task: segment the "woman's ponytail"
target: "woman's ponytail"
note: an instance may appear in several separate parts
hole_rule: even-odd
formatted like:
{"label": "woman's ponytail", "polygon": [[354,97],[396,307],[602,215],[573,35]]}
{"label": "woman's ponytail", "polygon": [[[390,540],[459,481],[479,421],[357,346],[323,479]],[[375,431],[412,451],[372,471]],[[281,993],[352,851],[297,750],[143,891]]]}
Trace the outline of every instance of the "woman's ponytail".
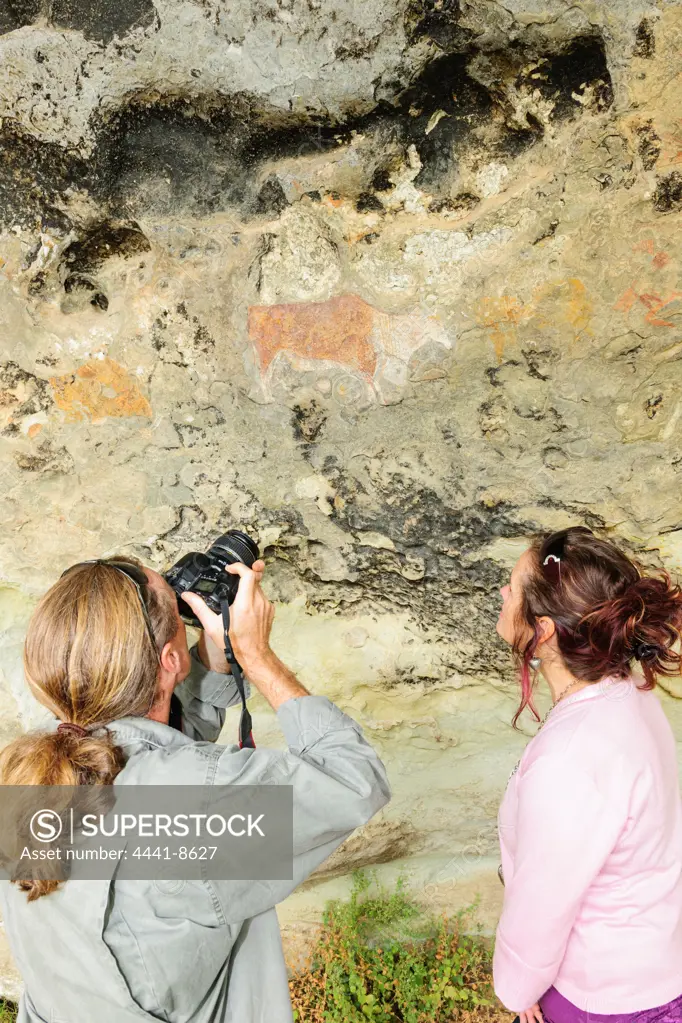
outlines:
{"label": "woman's ponytail", "polygon": [[682,591],[664,571],[659,577],[642,575],[627,586],[621,594],[603,602],[585,616],[579,626],[581,632],[585,632],[595,664],[599,664],[605,675],[620,677],[628,673],[633,659],[639,662],[645,681],[644,689],[654,689],[657,676],[678,676],[682,669],[682,654],[679,649],[680,632],[682,628]]}

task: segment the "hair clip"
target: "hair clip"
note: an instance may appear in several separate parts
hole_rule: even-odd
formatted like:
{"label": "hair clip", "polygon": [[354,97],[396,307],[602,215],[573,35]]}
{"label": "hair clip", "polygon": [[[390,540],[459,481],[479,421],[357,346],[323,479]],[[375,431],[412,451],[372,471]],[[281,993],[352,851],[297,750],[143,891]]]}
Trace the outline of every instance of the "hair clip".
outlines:
{"label": "hair clip", "polygon": [[644,643],[640,643],[636,648],[634,656],[638,661],[645,661],[652,660],[660,654],[660,647],[657,645]]}

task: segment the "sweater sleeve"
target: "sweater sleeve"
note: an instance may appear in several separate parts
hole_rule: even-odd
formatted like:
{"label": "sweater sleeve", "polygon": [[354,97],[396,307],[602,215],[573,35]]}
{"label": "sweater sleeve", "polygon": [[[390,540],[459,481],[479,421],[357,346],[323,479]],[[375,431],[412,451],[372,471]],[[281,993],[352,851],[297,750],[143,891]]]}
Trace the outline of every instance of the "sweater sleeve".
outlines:
{"label": "sweater sleeve", "polygon": [[[174,695],[179,701],[182,714],[181,724],[183,733],[198,741],[217,741],[224,723],[226,709],[240,702],[240,698],[236,683],[232,674],[224,674],[207,669],[200,660],[196,644],[190,651],[191,659],[190,673],[185,680],[176,687]],[[250,684],[245,680],[245,696],[250,697]]]}
{"label": "sweater sleeve", "polygon": [[624,822],[614,797],[572,759],[540,757],[519,780],[516,826],[516,846],[510,878],[506,872],[503,909],[497,931],[493,967],[495,992],[509,1011],[520,1012],[532,1007],[554,982],[562,962],[571,931],[586,894],[615,845]]}
{"label": "sweater sleeve", "polygon": [[219,759],[213,782],[218,785],[271,784],[291,787],[293,800],[293,873],[290,879],[267,881],[214,881],[225,919],[229,922],[244,920],[264,912],[283,900],[303,881],[357,828],[367,823],[390,799],[390,790],[385,767],[377,754],[364,737],[360,726],[325,697],[307,695],[289,699],[278,708],[277,716],[288,746],[286,751],[263,748],[235,750],[226,749]]}

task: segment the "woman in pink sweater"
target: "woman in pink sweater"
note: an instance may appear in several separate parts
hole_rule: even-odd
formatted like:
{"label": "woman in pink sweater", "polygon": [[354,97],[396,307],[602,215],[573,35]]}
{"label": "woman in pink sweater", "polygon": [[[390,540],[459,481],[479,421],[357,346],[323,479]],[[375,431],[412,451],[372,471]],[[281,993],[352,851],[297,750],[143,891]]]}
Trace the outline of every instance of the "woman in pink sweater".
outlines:
{"label": "woman in pink sweater", "polygon": [[[513,568],[510,584],[502,588],[503,605],[496,630],[513,648],[521,667],[522,700],[513,722],[527,705],[534,715],[532,671],[541,673],[551,690],[553,705],[511,775],[499,815],[504,905],[497,932],[494,962],[494,989],[503,1003],[528,1023],[667,1023],[682,1020],[682,817],[675,738],[654,689],[657,676],[680,675],[681,655],[674,648],[682,628],[682,592],[667,577],[644,576],[619,549],[582,527],[573,527],[536,541]],[[632,675],[632,661],[639,661],[641,675]]]}

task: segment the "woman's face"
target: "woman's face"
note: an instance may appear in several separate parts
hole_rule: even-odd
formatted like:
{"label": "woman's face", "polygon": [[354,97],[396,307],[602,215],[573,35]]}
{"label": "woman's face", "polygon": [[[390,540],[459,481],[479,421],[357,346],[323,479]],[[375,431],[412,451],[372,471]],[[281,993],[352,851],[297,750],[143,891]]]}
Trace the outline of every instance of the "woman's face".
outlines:
{"label": "woman's face", "polygon": [[[519,559],[512,571],[509,583],[501,588],[500,592],[503,600],[503,605],[496,626],[496,631],[505,642],[512,645],[518,637],[523,641],[530,639],[533,633],[529,626],[522,620],[521,615],[523,584],[532,569],[532,557],[530,551],[526,551]],[[520,631],[522,636],[517,637]]]}

